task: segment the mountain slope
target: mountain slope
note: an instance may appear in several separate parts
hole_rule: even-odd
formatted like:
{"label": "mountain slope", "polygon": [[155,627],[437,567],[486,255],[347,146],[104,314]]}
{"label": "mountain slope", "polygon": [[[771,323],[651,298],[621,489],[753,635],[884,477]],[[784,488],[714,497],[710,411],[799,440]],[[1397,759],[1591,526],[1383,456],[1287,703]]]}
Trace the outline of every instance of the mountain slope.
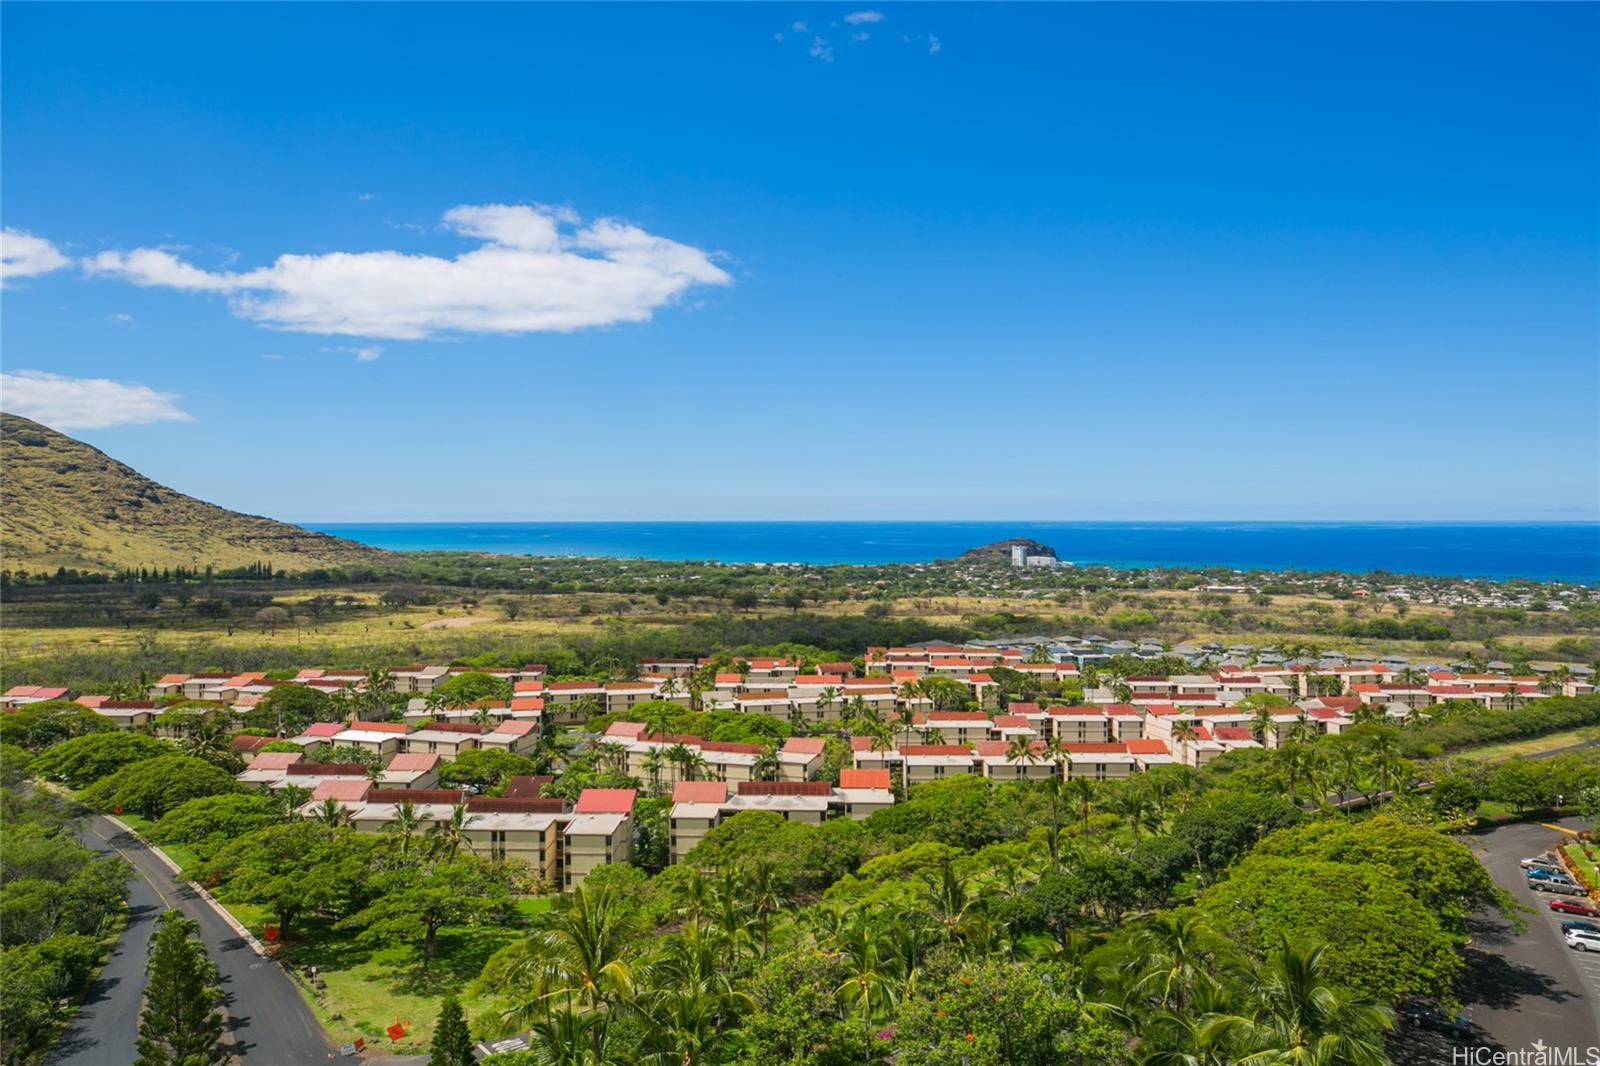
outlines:
{"label": "mountain slope", "polygon": [[0,413],[0,555],[6,569],[35,572],[60,567],[105,571],[126,567],[234,567],[264,561],[291,573],[324,566],[382,563],[389,553],[270,519],[233,512],[164,487],[92,447],[25,418]]}

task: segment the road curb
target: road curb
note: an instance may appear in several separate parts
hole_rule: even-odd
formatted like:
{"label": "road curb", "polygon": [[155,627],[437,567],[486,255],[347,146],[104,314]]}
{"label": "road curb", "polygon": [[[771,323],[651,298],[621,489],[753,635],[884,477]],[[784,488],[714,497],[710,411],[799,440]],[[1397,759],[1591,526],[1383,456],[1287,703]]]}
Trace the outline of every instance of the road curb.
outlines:
{"label": "road curb", "polygon": [[[272,958],[261,942],[200,884],[194,881],[184,881],[186,885],[201,899],[262,959]],[[103,816],[120,830],[141,840],[150,852],[177,877],[181,877],[181,867],[177,864],[158,847],[144,838],[135,829],[110,814]]]}

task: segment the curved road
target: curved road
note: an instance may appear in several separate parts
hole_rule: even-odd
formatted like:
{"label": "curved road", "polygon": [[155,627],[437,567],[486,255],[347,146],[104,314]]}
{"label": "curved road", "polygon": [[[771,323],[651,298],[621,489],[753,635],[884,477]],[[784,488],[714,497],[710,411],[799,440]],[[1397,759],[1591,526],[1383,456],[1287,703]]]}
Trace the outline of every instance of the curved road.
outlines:
{"label": "curved road", "polygon": [[143,842],[98,815],[84,823],[83,844],[98,852],[119,854],[131,864],[138,876],[129,883],[129,921],[103,972],[90,987],[83,1006],[48,1058],[49,1066],[113,1066],[133,1063],[137,1057],[135,1042],[144,984],[148,941],[161,911],[175,909],[198,922],[200,938],[220,971],[228,1018],[224,1036],[235,1058],[266,1066],[322,1063],[333,1057],[335,1050],[292,981],[275,963],[262,958],[186,883],[179,881]]}

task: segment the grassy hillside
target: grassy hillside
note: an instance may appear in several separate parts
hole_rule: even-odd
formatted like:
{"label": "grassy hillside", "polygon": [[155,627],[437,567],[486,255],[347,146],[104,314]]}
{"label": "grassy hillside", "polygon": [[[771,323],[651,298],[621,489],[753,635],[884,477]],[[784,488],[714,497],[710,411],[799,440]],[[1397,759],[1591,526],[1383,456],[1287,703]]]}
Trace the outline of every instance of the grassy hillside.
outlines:
{"label": "grassy hillside", "polygon": [[6,569],[36,572],[60,567],[104,571],[127,567],[234,567],[262,561],[292,572],[320,566],[382,561],[387,554],[358,544],[265,518],[237,513],[193,498],[156,483],[96,449],[25,418],[0,413],[0,549]]}

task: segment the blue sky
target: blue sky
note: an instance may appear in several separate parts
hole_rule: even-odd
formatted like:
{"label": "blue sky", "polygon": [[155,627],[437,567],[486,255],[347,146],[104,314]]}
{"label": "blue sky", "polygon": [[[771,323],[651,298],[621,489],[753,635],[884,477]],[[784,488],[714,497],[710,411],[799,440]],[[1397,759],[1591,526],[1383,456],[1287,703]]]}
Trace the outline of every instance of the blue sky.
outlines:
{"label": "blue sky", "polygon": [[295,520],[686,518],[1594,519],[1600,516],[1599,8],[1593,5],[851,6],[776,4],[697,6],[3,6],[4,405],[51,421],[163,482],[223,505]]}

